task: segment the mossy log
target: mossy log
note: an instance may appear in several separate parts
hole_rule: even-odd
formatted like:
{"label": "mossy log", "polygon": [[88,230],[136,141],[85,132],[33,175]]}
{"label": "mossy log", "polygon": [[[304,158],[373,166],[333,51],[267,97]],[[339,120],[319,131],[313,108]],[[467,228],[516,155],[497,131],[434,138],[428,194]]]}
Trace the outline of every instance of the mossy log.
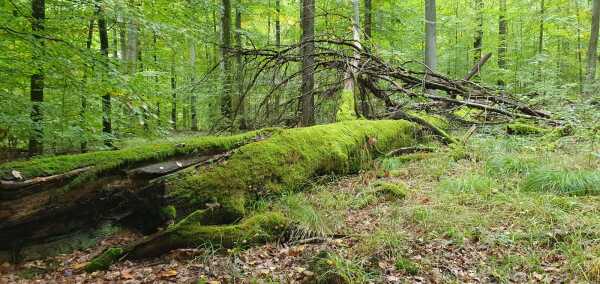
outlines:
{"label": "mossy log", "polygon": [[[126,150],[148,155],[141,159],[111,163],[111,167],[100,163],[72,162],[66,167],[59,162],[67,157],[45,158],[55,163],[54,170],[43,171],[48,176],[88,166],[94,167],[84,175],[93,175],[81,181],[82,175],[40,190],[29,190],[25,196],[0,200],[4,204],[34,199],[41,194],[43,201],[28,207],[27,212],[52,212],[53,198],[60,200],[59,204],[66,204],[80,196],[85,196],[83,204],[94,213],[96,198],[108,196],[113,209],[116,200],[121,203],[117,207],[129,209],[129,223],[147,223],[155,230],[169,218],[175,218],[175,223],[164,230],[154,233],[127,247],[109,250],[90,263],[86,270],[101,269],[112,261],[125,257],[138,258],[157,255],[175,248],[197,246],[209,242],[226,247],[267,241],[281,236],[292,222],[279,212],[250,212],[252,202],[267,196],[280,194],[284,191],[301,189],[311,177],[329,174],[346,174],[356,172],[375,156],[383,155],[393,149],[415,145],[423,136],[422,128],[408,121],[375,121],[357,120],[334,124],[284,130],[270,130],[226,138],[206,138],[204,146],[196,146],[196,150],[180,151],[175,145],[165,146],[169,155],[160,154],[148,147],[143,150]],[[39,222],[25,222],[23,218],[11,224],[26,224],[31,230],[56,226],[57,220],[45,214],[21,214],[16,205],[2,212],[19,214],[33,218],[43,215]],[[29,179],[42,171],[40,161],[32,161],[29,165],[25,162],[2,165],[0,171],[4,175],[15,169]],[[74,210],[82,210],[82,206],[65,206],[57,222],[80,218],[82,211],[74,215]],[[1,236],[7,241],[24,236],[24,231],[15,230]],[[0,230],[5,231],[11,219],[10,214],[0,215]],[[44,236],[66,232],[68,228],[55,232],[41,234],[32,240],[39,240]],[[126,197],[112,198],[126,192]],[[104,154],[119,156],[110,151]],[[81,218],[85,220],[97,220],[93,218]],[[103,157],[102,161],[113,161]],[[188,156],[195,151],[195,156]]]}
{"label": "mossy log", "polygon": [[273,128],[239,135],[219,137],[196,137],[168,143],[160,143],[122,150],[39,158],[27,161],[18,161],[0,165],[0,251],[17,250],[28,244],[71,233],[83,228],[90,228],[107,219],[135,223],[140,229],[150,231],[161,222],[161,211],[153,210],[161,201],[160,182],[156,182],[155,178],[185,169],[196,164],[210,161],[215,157],[248,143],[260,140],[279,130]]}

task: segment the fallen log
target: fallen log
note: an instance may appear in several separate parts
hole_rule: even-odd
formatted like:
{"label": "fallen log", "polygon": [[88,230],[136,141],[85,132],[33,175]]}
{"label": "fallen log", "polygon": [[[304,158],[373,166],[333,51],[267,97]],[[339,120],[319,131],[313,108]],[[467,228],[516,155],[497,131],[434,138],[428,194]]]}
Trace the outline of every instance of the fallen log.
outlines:
{"label": "fallen log", "polygon": [[313,127],[284,130],[263,141],[248,144],[238,149],[224,161],[209,167],[202,167],[176,175],[164,183],[164,199],[176,209],[177,215],[186,217],[165,230],[156,233],[126,247],[109,249],[89,263],[86,270],[91,271],[105,268],[113,261],[124,258],[140,258],[158,255],[174,248],[199,246],[208,242],[225,247],[250,244],[280,238],[294,222],[277,212],[252,213],[247,207],[252,201],[291,190],[300,190],[312,176],[328,174],[345,174],[357,172],[375,156],[382,155],[393,149],[414,145],[421,139],[421,127],[406,121],[373,121],[357,120]]}
{"label": "fallen log", "polygon": [[19,249],[32,243],[39,242],[95,226],[103,221],[116,219],[125,222],[132,222],[143,231],[151,231],[164,220],[162,213],[154,208],[159,202],[161,181],[155,178],[186,170],[193,165],[211,162],[214,157],[227,153],[248,143],[259,141],[280,130],[276,129],[268,129],[234,136],[192,138],[170,143],[161,143],[121,150],[40,158],[28,161],[13,162],[0,165],[0,251],[14,251],[10,254],[18,254]]}

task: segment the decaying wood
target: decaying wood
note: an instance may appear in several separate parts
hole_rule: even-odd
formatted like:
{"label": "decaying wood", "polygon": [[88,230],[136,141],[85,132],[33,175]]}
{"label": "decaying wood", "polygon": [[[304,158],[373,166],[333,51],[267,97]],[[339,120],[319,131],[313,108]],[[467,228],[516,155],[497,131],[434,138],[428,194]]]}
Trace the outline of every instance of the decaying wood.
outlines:
{"label": "decaying wood", "polygon": [[[438,113],[450,113],[457,108],[463,106],[482,110],[490,115],[483,116],[479,119],[486,123],[505,119],[520,118],[539,120],[558,125],[559,121],[552,119],[548,112],[538,110],[519,101],[517,97],[505,92],[486,87],[469,80],[478,73],[485,62],[490,58],[491,54],[482,57],[480,62],[474,66],[465,78],[453,79],[438,73],[411,70],[400,64],[395,64],[388,62],[376,54],[373,47],[362,49],[354,42],[350,40],[340,40],[320,39],[314,41],[319,50],[315,54],[315,73],[323,73],[330,71],[341,74],[350,68],[356,71],[356,79],[360,89],[369,91],[377,98],[382,100],[388,110],[394,111],[400,108],[405,112],[415,109],[425,101],[434,102],[445,102],[440,104],[431,104],[429,110]],[[232,54],[237,54],[247,57],[248,68],[254,71],[253,79],[246,88],[248,92],[261,74],[269,72],[277,73],[281,70],[288,69],[287,64],[300,62],[301,58],[298,54],[299,45],[291,45],[281,49],[242,49],[232,50]],[[316,93],[329,94],[332,89],[338,89],[342,82],[338,81],[322,82]],[[283,86],[298,79],[298,72],[289,75],[285,78],[269,92],[265,100]],[[401,106],[393,95],[406,96],[414,100],[414,104],[403,102]],[[436,95],[428,94],[423,90],[436,90],[441,92]],[[355,61],[355,54],[359,55],[360,61]],[[341,76],[331,76],[331,78],[338,78]],[[447,95],[440,95],[443,91]]]}
{"label": "decaying wood", "polygon": [[492,54],[493,53],[488,53],[482,57],[478,63],[474,65],[470,71],[464,78],[465,81],[469,81],[470,80],[475,76],[480,73],[480,72],[482,68],[489,59],[491,58]]}
{"label": "decaying wood", "polygon": [[385,155],[388,157],[399,156],[408,154],[419,153],[428,153],[435,152],[436,148],[432,147],[420,146],[413,146],[411,147],[404,147],[392,150]]}
{"label": "decaying wood", "polygon": [[13,180],[6,180],[0,179],[0,200],[13,198],[20,195],[20,194],[24,194],[24,191],[33,187],[35,187],[32,191],[39,190],[43,186],[52,185],[56,185],[56,184],[72,178],[91,169],[93,167],[83,167],[85,168],[76,169],[65,173],[43,177],[38,177],[21,181],[17,179]]}

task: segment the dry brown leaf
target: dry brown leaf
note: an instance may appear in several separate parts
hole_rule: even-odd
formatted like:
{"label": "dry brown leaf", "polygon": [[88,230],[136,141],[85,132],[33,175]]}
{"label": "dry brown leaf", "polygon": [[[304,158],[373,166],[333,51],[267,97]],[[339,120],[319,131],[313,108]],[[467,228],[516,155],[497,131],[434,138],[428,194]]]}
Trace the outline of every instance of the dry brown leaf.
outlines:
{"label": "dry brown leaf", "polygon": [[163,278],[167,278],[176,276],[178,274],[177,270],[168,270],[161,272],[159,275],[159,277]]}

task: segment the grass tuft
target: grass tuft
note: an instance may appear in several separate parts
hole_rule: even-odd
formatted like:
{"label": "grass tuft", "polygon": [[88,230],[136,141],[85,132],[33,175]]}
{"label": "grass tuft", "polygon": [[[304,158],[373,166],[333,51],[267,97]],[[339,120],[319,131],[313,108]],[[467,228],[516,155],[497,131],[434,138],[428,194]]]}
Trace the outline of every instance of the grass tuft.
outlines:
{"label": "grass tuft", "polygon": [[527,191],[550,192],[550,193],[572,195],[596,195],[600,194],[600,171],[584,170],[566,170],[540,170],[533,172],[526,177],[523,188]]}

